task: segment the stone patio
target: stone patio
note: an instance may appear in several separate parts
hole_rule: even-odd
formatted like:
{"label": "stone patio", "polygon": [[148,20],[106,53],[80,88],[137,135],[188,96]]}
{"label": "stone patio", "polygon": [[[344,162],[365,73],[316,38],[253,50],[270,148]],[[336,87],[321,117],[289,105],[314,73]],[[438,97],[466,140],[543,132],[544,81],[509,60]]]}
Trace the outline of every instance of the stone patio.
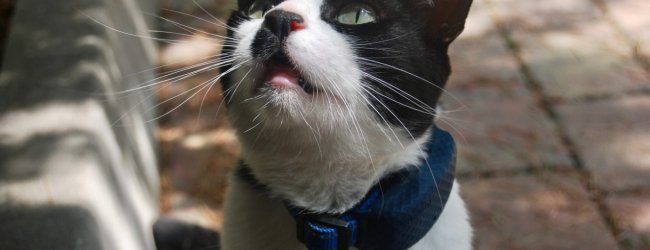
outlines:
{"label": "stone patio", "polygon": [[[650,4],[642,0],[547,0],[475,0],[465,32],[450,50],[454,71],[447,88],[450,92],[443,101],[446,112],[441,115],[438,123],[454,134],[459,145],[459,173],[463,194],[472,213],[472,221],[476,230],[475,249],[650,249],[650,14]],[[206,95],[198,94],[176,111],[161,119],[160,139],[162,151],[163,196],[161,206],[169,215],[219,229],[224,174],[235,162],[239,152],[236,142],[219,106],[221,99],[216,86]],[[164,36],[179,41],[161,47],[166,63],[183,54],[184,64],[164,67],[163,72],[199,62],[217,52],[220,46],[204,34],[166,22],[162,30],[187,34]],[[163,16],[212,33],[222,33],[224,29],[174,11],[190,14],[208,20],[212,18],[190,1],[170,0],[164,2]],[[187,79],[159,90],[159,98],[162,102],[208,79],[210,74]],[[228,14],[228,1],[201,0],[200,5],[222,19]],[[186,98],[175,98],[161,107],[171,111]]]}

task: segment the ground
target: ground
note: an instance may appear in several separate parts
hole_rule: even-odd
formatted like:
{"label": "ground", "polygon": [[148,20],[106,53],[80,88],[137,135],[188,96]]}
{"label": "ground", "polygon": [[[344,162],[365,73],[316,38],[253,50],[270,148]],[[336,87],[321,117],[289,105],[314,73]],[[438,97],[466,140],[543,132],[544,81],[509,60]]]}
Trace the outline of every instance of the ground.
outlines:
{"label": "ground", "polygon": [[[437,123],[453,133],[459,145],[458,174],[476,232],[475,249],[650,249],[650,14],[650,2],[639,0],[475,0],[465,31],[449,50],[454,72],[447,86],[449,92],[442,101],[446,111],[439,118]],[[171,100],[161,105],[160,114],[183,105],[160,120],[159,138],[161,143],[163,192],[160,207],[169,215],[220,230],[225,173],[236,163],[239,149],[232,130],[225,119],[218,85],[182,103],[188,96],[171,98],[215,76],[213,71],[174,83],[158,91],[160,101]],[[220,43],[208,34],[225,34],[215,23],[214,19],[191,1],[167,0],[163,2],[162,17],[182,23],[192,29],[161,19],[163,31],[183,34],[158,33],[175,42],[161,45],[161,74],[200,62],[219,53]],[[226,18],[233,6],[227,0],[202,0],[197,3],[217,18]]]}

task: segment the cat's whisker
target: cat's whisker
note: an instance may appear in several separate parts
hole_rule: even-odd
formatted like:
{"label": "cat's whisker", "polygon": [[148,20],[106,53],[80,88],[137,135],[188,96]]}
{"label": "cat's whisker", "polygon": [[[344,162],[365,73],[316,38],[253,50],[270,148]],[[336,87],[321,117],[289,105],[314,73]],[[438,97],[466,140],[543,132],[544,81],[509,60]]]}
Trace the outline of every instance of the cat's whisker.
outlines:
{"label": "cat's whisker", "polygon": [[391,48],[380,48],[374,47],[356,46],[351,46],[352,49],[360,50],[375,51],[388,52],[390,53],[401,54],[402,52],[395,50]]}
{"label": "cat's whisker", "polygon": [[267,127],[265,122],[264,121],[260,121],[262,122],[262,126],[260,130],[257,134],[256,138],[254,139],[253,144],[255,146],[259,140],[262,134],[263,134]]}
{"label": "cat's whisker", "polygon": [[[222,99],[219,104],[216,112],[217,114],[220,112],[221,108],[226,102],[228,95],[230,89],[227,89],[222,92]],[[251,69],[254,71],[258,70],[257,69],[257,66],[256,66]],[[253,77],[253,82],[255,81],[255,77]],[[237,57],[235,56],[230,56],[233,57]]]}
{"label": "cat's whisker", "polygon": [[[469,110],[467,105],[462,107],[460,107],[453,109],[439,108],[437,111],[437,113],[446,113],[444,114],[453,113],[464,112]],[[440,105],[440,107],[444,107],[444,105]]]}
{"label": "cat's whisker", "polygon": [[[148,95],[148,96],[144,98],[128,110],[120,117],[115,121],[118,122],[124,117],[124,116],[128,114],[132,111],[137,107],[141,105],[144,101],[148,100],[149,98],[155,94],[156,93],[152,91],[152,93]],[[164,81],[162,82],[156,82],[155,85],[158,85],[163,84],[163,86],[161,88],[161,89],[166,87],[176,82],[177,81]],[[135,94],[139,93],[135,91],[130,91],[131,93]],[[118,94],[111,94],[114,95],[120,95]]]}
{"label": "cat's whisker", "polygon": [[[466,139],[462,132],[452,124],[454,123],[447,117],[443,115],[448,113],[464,111],[465,107],[458,108],[455,110],[448,110],[450,111],[445,110],[444,112],[439,109],[434,109],[420,101],[416,98],[405,92],[382,80],[377,78],[378,79],[374,79],[379,82],[388,87],[392,88],[393,90],[398,92],[398,94],[410,101],[416,100],[425,106],[427,106],[423,108],[426,110],[420,110],[395,100],[392,98],[388,97],[373,89],[378,94],[385,98],[405,107],[421,112],[435,116],[439,120],[447,124],[461,136],[464,141],[466,141]],[[402,93],[408,95],[409,99],[402,95]]]}
{"label": "cat's whisker", "polygon": [[92,21],[104,27],[105,28],[117,33],[133,37],[139,38],[156,41],[171,44],[179,44],[179,40],[168,39],[158,38],[150,36],[140,35],[123,31],[103,23],[100,21],[88,15],[83,12],[80,13]]}
{"label": "cat's whisker", "polygon": [[[231,27],[228,27],[228,26],[219,21],[219,23],[208,20],[205,19],[198,16],[192,15],[191,14],[175,10],[164,8],[162,8],[162,10],[181,15],[187,16],[216,26],[226,28],[224,29],[235,30]],[[215,17],[206,11],[206,13],[217,20],[219,20]]]}
{"label": "cat's whisker", "polygon": [[[181,63],[177,62],[172,62],[162,65],[161,65],[144,70],[127,74],[125,76],[129,77],[138,75],[166,68],[171,68]],[[207,59],[215,58],[219,58],[221,56],[217,54],[212,55],[204,56],[198,58],[198,60],[202,62],[206,62]],[[171,70],[166,72],[162,72],[158,74],[166,74],[173,71],[177,71],[178,69],[174,70]],[[195,66],[197,64],[192,65],[188,66],[189,67]]]}
{"label": "cat's whisker", "polygon": [[[156,105],[148,110],[149,111],[154,109],[179,97],[186,95],[186,94],[194,91],[194,94],[191,95],[178,105],[172,109],[161,115],[146,122],[151,122],[163,117],[171,113],[186,103],[192,98],[203,90],[209,87],[214,82],[218,81],[221,75],[212,78],[204,82],[193,87],[165,100],[160,102]],[[196,91],[194,90],[199,89]]]}
{"label": "cat's whisker", "polygon": [[403,98],[407,100],[419,108],[412,107],[406,104],[400,102],[382,94],[383,97],[387,98],[396,103],[403,106],[425,114],[432,115],[436,116],[436,110],[428,105],[417,98],[402,90],[385,81],[370,74],[364,73],[365,76],[379,83],[388,88],[395,93],[399,95]]}
{"label": "cat's whisker", "polygon": [[[198,7],[205,13],[215,20],[215,21],[223,27],[231,31],[236,32],[237,32],[235,28],[228,25],[219,19],[209,12],[195,0],[192,0],[193,3]],[[214,23],[212,23],[216,25],[218,24]]]}
{"label": "cat's whisker", "polygon": [[256,128],[261,124],[262,124],[263,121],[261,121],[257,123],[253,125],[253,126],[246,130],[241,133],[245,134],[248,133],[255,129]]}
{"label": "cat's whisker", "polygon": [[370,65],[382,66],[390,68],[396,70],[413,77],[417,79],[425,82],[437,88],[441,91],[448,95],[455,101],[462,105],[463,105],[462,101],[452,93],[446,90],[442,87],[423,78],[423,77],[419,76],[400,68],[384,63],[369,59],[361,57],[357,57],[358,60],[363,61],[364,61],[371,64]]}
{"label": "cat's whisker", "polygon": [[[356,95],[368,105],[380,118],[385,124],[390,124],[381,113],[372,103],[367,97],[364,93],[369,94],[367,90],[365,88],[367,87],[365,83],[361,82],[361,89],[356,91]],[[404,148],[404,146],[399,139],[399,138],[393,129],[389,126],[387,126],[395,138],[395,140],[399,143],[402,148]],[[378,124],[377,125],[377,126],[382,132],[386,137],[388,140],[392,142],[392,140],[388,134],[387,134],[383,128],[383,127]]]}
{"label": "cat's whisker", "polygon": [[263,114],[261,112],[257,112],[259,113],[252,119],[252,122],[258,121],[256,120]]}
{"label": "cat's whisker", "polygon": [[[121,115],[111,123],[111,126],[118,126],[118,123],[124,119],[127,116],[133,112],[136,108],[141,107],[141,106],[145,101],[149,101],[152,96],[156,95],[156,91],[151,91],[148,95],[143,98],[140,98],[140,102],[139,100],[135,105],[133,105]],[[163,88],[168,86],[172,84],[171,81],[170,83],[166,83],[163,87]],[[123,126],[127,126],[125,125],[120,125]]]}
{"label": "cat's whisker", "polygon": [[[234,57],[224,57],[216,55],[210,55],[212,56],[208,56],[198,59],[201,59],[201,61],[197,63],[179,68],[167,71],[159,72],[162,76],[158,78],[164,77],[167,77],[177,73],[189,70],[203,66],[213,64],[219,64],[231,62],[233,61]],[[175,65],[179,63],[169,63],[171,64],[164,65],[158,68],[165,68],[170,66],[171,65]]]}
{"label": "cat's whisker", "polygon": [[389,39],[382,40],[365,43],[355,42],[355,45],[358,46],[374,45],[382,43],[384,43],[407,37],[416,36],[418,35],[420,29],[424,27],[423,23],[415,27],[414,27],[412,31],[408,32],[405,33],[399,36],[396,36]]}
{"label": "cat's whisker", "polygon": [[[416,142],[415,137],[409,132],[408,128],[396,114],[383,102],[379,99],[373,94],[369,92],[366,92],[377,101],[390,115],[394,117],[399,124],[410,136],[413,139],[414,143]],[[368,90],[372,90],[372,88],[368,88]]]}
{"label": "cat's whisker", "polygon": [[[197,121],[200,117],[202,112],[203,106],[205,100],[207,95],[211,89],[217,82],[218,81],[214,81],[205,93],[202,99],[201,103],[197,117]],[[249,70],[243,78],[242,81],[246,78],[251,71],[253,69]]]}
{"label": "cat's whisker", "polygon": [[[251,123],[255,124],[251,127],[245,130],[243,133],[248,133],[252,131],[260,125],[262,125],[262,129],[258,134],[256,138],[253,143],[255,145],[257,142],[261,134],[264,130],[266,128],[264,125],[264,120],[261,120],[256,123],[257,119],[261,118],[262,113],[262,109],[263,111],[272,101],[273,100],[268,100],[265,104],[260,106],[260,107],[257,111],[257,115],[252,119]],[[220,105],[224,103],[223,99]]]}
{"label": "cat's whisker", "polygon": [[461,136],[463,141],[467,143],[467,139],[464,134],[462,130],[457,127],[460,126],[464,129],[463,130],[467,131],[467,126],[463,125],[472,122],[464,119],[456,118],[446,115],[455,112],[464,111],[460,109],[452,110],[447,111],[449,110],[440,109],[437,113],[438,114],[436,118],[448,125]]}
{"label": "cat's whisker", "polygon": [[376,59],[374,60],[383,59],[390,59],[395,60],[402,59],[406,59],[410,58],[406,55],[400,55],[398,56],[367,56],[364,58],[371,59]]}
{"label": "cat's whisker", "polygon": [[[418,146],[419,150],[422,150],[421,146],[419,145],[414,137],[409,131],[401,120],[389,109],[385,106],[382,101],[375,97],[372,93],[368,92],[367,92],[369,96],[373,98],[379,103],[386,108],[386,109],[390,114],[394,116],[396,120],[397,120],[412,139],[414,143]],[[400,144],[403,149],[405,148],[404,146],[399,139],[395,133],[396,139]],[[383,198],[383,190],[380,184],[379,188],[382,195],[382,200]],[[434,179],[435,179],[435,175],[434,177],[433,174],[429,166],[429,169]],[[438,189],[437,184],[436,182],[436,189]],[[382,118],[383,120],[383,115]],[[382,203],[383,205],[383,200]]]}
{"label": "cat's whisker", "polygon": [[[207,36],[200,34],[196,35],[198,34],[189,33],[191,34],[186,33],[174,32],[169,31],[153,30],[149,30],[150,33],[155,34],[164,34],[178,36],[185,38],[193,38],[200,37],[201,39],[205,39],[210,41],[216,43],[220,44],[220,47],[224,47],[235,48],[237,47],[229,43],[224,42],[227,40],[231,40],[231,38],[217,38],[213,36]],[[178,44],[182,44],[184,40],[175,40],[177,45]],[[219,56],[219,53],[215,53],[214,56]],[[235,39],[234,42],[238,42]]]}
{"label": "cat's whisker", "polygon": [[[176,32],[160,30],[148,30],[149,33],[155,34],[159,34],[172,35],[184,37],[193,37],[196,35],[191,34]],[[206,39],[214,41],[221,41],[221,39],[214,38],[210,37],[204,37],[204,39]]]}
{"label": "cat's whisker", "polygon": [[172,70],[163,72],[160,72],[161,76],[153,80],[153,81],[157,81],[181,73],[185,71],[193,70],[200,67],[209,66],[221,66],[229,64],[235,61],[232,57],[222,57],[212,56],[205,59],[211,58],[215,58],[213,59],[207,60],[199,63],[183,67],[179,69]]}
{"label": "cat's whisker", "polygon": [[[363,93],[358,93],[358,94],[368,105],[380,118],[387,126],[393,135],[395,140],[399,143],[401,148],[403,149],[405,148],[395,131],[387,124],[390,124],[387,120],[381,113]],[[391,143],[393,140],[385,131],[382,127],[378,125],[382,132]],[[369,93],[366,89],[368,87],[364,85],[362,82],[362,92],[363,92],[369,96],[373,94]],[[374,96],[370,96],[372,97],[374,98]]]}
{"label": "cat's whisker", "polygon": [[[428,170],[434,182],[434,184],[437,194],[438,200],[439,198],[439,203],[441,207],[444,207],[445,203],[442,199],[442,195],[441,195],[438,183],[438,181],[429,162],[427,158],[425,156],[424,160],[426,164]],[[420,146],[418,145],[419,150],[424,151],[424,149]]]}
{"label": "cat's whisker", "polygon": [[327,81],[330,82],[329,86],[332,86],[335,92],[337,92],[344,104],[348,112],[352,119],[351,120],[355,129],[360,137],[364,148],[367,159],[373,169],[376,176],[378,173],[370,149],[367,136],[363,130],[356,113],[352,110],[353,108],[345,97],[342,90],[330,79],[326,77]]}
{"label": "cat's whisker", "polygon": [[409,32],[402,35],[383,40],[375,41],[366,43],[356,42],[355,43],[356,46],[361,46],[374,45],[382,43],[384,43],[396,40],[401,39],[405,37],[409,37],[417,33],[415,32]]}
{"label": "cat's whisker", "polygon": [[397,104],[401,106],[405,107],[414,111],[422,113],[427,115],[436,116],[436,113],[433,111],[428,111],[421,109],[423,108],[418,108],[410,106],[384,94],[380,91],[377,90],[373,88],[371,88],[372,91],[376,93],[376,94]]}
{"label": "cat's whisker", "polygon": [[[398,116],[395,115],[381,100],[377,99],[376,99],[378,103],[380,103],[389,113],[395,117],[395,118],[401,125],[407,133],[412,140],[414,144],[418,147],[418,150],[423,151],[425,151],[424,150],[421,145],[417,143],[417,141],[413,135],[408,129]],[[432,177],[434,182],[434,186],[436,187],[436,191],[438,194],[438,198],[439,196],[441,206],[445,205],[444,204],[440,195],[440,191],[437,182],[436,178],[430,165],[427,158],[424,159],[429,172]],[[373,96],[372,93],[371,96]]]}
{"label": "cat's whisker", "polygon": [[353,127],[358,130],[355,123],[355,119],[350,120],[343,118],[347,116],[345,111],[343,109],[344,106],[345,107],[348,115],[354,113],[350,110],[350,106],[347,100],[345,99],[343,94],[337,86],[337,84],[327,76],[325,75],[324,75],[320,77],[324,79],[330,84],[327,85],[326,90],[330,90],[329,91],[332,96],[339,96],[343,103],[343,107],[337,104],[336,106],[339,110],[340,120],[347,122],[353,122],[352,126],[345,126],[349,132],[350,136],[354,136],[354,132],[352,131],[352,127]]}
{"label": "cat's whisker", "polygon": [[298,112],[302,119],[309,128],[313,136],[316,143],[317,147],[318,148],[320,157],[324,157],[324,156],[320,142],[319,138],[319,134],[312,126],[307,120],[304,115],[300,110],[299,112]]}
{"label": "cat's whisker", "polygon": [[[371,93],[367,93],[371,96],[377,100],[377,102],[381,104],[389,113],[395,117],[395,118],[401,125],[408,134],[413,141],[418,146],[419,150],[423,150],[421,146],[417,144],[417,140],[415,138],[407,128],[403,122],[380,100],[375,96]],[[434,183],[436,187],[436,191],[439,193],[437,182],[435,179],[435,175],[434,175],[432,170],[431,167],[426,159],[425,159],[427,167],[428,167],[431,175],[434,179]],[[372,90],[378,93],[380,93],[372,88],[369,88],[367,89]],[[440,199],[441,205],[444,204]],[[376,79],[384,82],[386,82],[380,79]],[[393,99],[387,98],[391,101]],[[395,101],[397,103],[401,103],[396,101]]]}
{"label": "cat's whisker", "polygon": [[214,83],[218,81],[224,76],[229,73],[237,69],[246,62],[243,62],[232,67],[230,70],[220,74],[192,88],[174,96],[166,100],[159,103],[153,107],[146,111],[150,111],[176,98],[184,95],[199,88],[200,89],[187,98],[177,106],[161,115],[145,122],[146,123],[152,122],[157,120],[165,116],[166,116],[175,111],[190,100],[192,98],[198,94],[205,89],[209,87]]}
{"label": "cat's whisker", "polygon": [[244,99],[241,103],[243,104],[246,103],[256,101],[264,98],[264,96],[260,95],[256,95],[254,96],[253,96],[249,98]]}
{"label": "cat's whisker", "polygon": [[[239,87],[243,82],[246,77],[242,77],[242,79],[233,86],[230,87],[223,92],[224,98],[225,98],[227,103],[231,103],[231,102],[235,95],[237,90]],[[240,63],[239,63],[237,67],[234,67],[225,72],[224,74],[227,74],[232,72],[241,66],[251,61],[252,60],[247,60]],[[254,66],[247,72],[245,76],[249,76],[250,72],[257,69],[257,66]]]}
{"label": "cat's whisker", "polygon": [[449,119],[438,115],[437,120],[446,124],[459,135],[461,136],[461,140],[466,143],[467,142],[467,138],[466,138],[461,130],[455,126],[454,127],[454,123]]}
{"label": "cat's whisker", "polygon": [[[240,85],[242,85],[243,81],[246,79],[253,69],[252,67],[251,69],[249,69],[238,83],[236,84],[234,89],[230,95],[230,100],[229,98],[228,102],[231,102],[233,97],[235,96],[236,92]],[[229,90],[225,91],[228,92],[228,91]]]}
{"label": "cat's whisker", "polygon": [[[395,131],[391,128],[390,123],[374,105],[368,100],[364,96],[364,98],[369,105],[386,125],[389,128],[395,139],[403,150],[405,147],[399,138],[399,137]],[[378,98],[368,91],[367,86],[362,86],[362,88],[365,94],[379,102],[381,102]],[[386,134],[388,140],[391,141],[393,140]]]}
{"label": "cat's whisker", "polygon": [[231,40],[235,38],[231,38],[224,36],[223,36],[212,33],[199,29],[174,21],[164,17],[148,13],[144,13],[147,15],[160,19],[169,23],[189,33],[191,33],[195,32],[206,35],[224,40]]}
{"label": "cat's whisker", "polygon": [[[232,63],[232,61],[226,61],[222,62],[215,63],[213,62],[207,62],[197,65],[186,67],[189,69],[181,70],[176,70],[170,73],[146,82],[141,86],[117,92],[111,94],[115,95],[120,95],[138,91],[156,86],[163,83],[170,82],[176,82],[181,81],[196,75],[200,73],[208,71],[217,69],[222,66]],[[174,75],[186,70],[192,69],[198,67],[203,67],[187,73],[176,76]],[[168,78],[170,76],[174,77]]]}
{"label": "cat's whisker", "polygon": [[[176,98],[192,91],[195,89],[200,87],[204,85],[208,82],[211,80],[209,80],[199,85],[170,98],[162,102],[161,102],[154,106],[146,110],[146,112],[148,112],[155,109],[163,104],[168,102]],[[135,105],[134,105],[116,120],[112,125],[118,124],[116,123],[120,121],[125,117],[125,116],[132,112],[135,108],[139,107],[142,103],[148,100],[151,96],[155,95],[155,92],[153,92],[144,98]],[[177,81],[168,81],[163,87],[163,88],[168,86],[172,84]],[[144,123],[150,123],[148,122],[154,121],[164,116],[165,115],[158,117]],[[181,105],[177,106],[177,108],[184,104],[185,103],[184,101]],[[159,84],[161,83],[157,83],[155,84]]]}

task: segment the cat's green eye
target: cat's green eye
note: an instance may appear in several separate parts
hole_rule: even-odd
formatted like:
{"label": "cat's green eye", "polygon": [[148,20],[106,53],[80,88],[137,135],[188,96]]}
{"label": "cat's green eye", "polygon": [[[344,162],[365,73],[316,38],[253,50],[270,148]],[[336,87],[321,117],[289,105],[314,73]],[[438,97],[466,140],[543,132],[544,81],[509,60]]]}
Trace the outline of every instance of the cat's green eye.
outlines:
{"label": "cat's green eye", "polygon": [[250,7],[247,12],[247,14],[250,18],[257,19],[262,19],[267,12],[274,7],[276,7],[272,4],[271,4],[264,0],[258,0],[253,3]]}
{"label": "cat's green eye", "polygon": [[339,23],[349,25],[359,25],[369,23],[373,23],[377,21],[377,16],[375,10],[370,6],[366,4],[360,3],[354,3],[346,6],[342,9],[338,15],[337,20]]}

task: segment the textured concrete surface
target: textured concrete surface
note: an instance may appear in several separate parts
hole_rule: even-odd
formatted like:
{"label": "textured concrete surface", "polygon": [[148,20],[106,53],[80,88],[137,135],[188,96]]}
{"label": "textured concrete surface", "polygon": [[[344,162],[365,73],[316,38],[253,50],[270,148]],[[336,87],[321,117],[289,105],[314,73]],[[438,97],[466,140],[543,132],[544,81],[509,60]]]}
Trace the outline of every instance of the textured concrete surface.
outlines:
{"label": "textured concrete surface", "polygon": [[631,91],[649,88],[650,81],[645,71],[636,62],[630,46],[623,37],[619,35],[597,7],[589,0],[566,1],[562,0],[554,0],[542,2],[531,0],[491,0],[493,3],[494,15],[499,24],[505,26],[512,38],[520,48],[521,54],[537,80],[543,85],[548,95],[557,99],[581,99],[605,95],[619,95]]}
{"label": "textured concrete surface", "polygon": [[626,239],[630,244],[632,249],[647,249],[647,246],[650,245],[650,192],[646,191],[635,192],[613,196],[607,199],[607,204],[614,210],[613,219],[617,221],[620,228],[620,237]]}
{"label": "textured concrete surface", "polygon": [[462,182],[462,192],[472,214],[476,232],[475,249],[596,249],[609,250],[618,249],[616,242],[601,218],[596,207],[590,202],[588,194],[572,174],[559,174],[542,172],[531,176],[515,176],[499,177],[488,179],[467,179]]}
{"label": "textured concrete surface", "polygon": [[559,106],[561,118],[565,123],[570,137],[576,144],[576,150],[583,160],[584,166],[592,173],[596,186],[611,191],[620,191],[650,188],[650,96],[631,96],[621,99],[566,105]]}
{"label": "textured concrete surface", "polygon": [[650,15],[647,14],[647,10],[650,9],[650,2],[646,1],[630,0],[602,0],[599,6],[610,16],[612,24],[620,30],[623,36],[625,36],[632,44],[632,48],[631,48],[647,71],[650,72]]}
{"label": "textured concrete surface", "polygon": [[0,78],[0,221],[0,249],[154,249],[151,227],[158,211],[157,198],[159,187],[156,154],[154,150],[153,124],[144,122],[152,118],[151,101],[143,101],[152,91],[139,91],[128,95],[118,93],[154,78],[153,71],[138,73],[151,68],[156,55],[155,44],[151,41],[117,33],[98,23],[135,35],[146,35],[152,22],[142,12],[156,12],[156,1],[108,0],[82,0],[58,1],[19,0],[16,6],[6,46]]}

